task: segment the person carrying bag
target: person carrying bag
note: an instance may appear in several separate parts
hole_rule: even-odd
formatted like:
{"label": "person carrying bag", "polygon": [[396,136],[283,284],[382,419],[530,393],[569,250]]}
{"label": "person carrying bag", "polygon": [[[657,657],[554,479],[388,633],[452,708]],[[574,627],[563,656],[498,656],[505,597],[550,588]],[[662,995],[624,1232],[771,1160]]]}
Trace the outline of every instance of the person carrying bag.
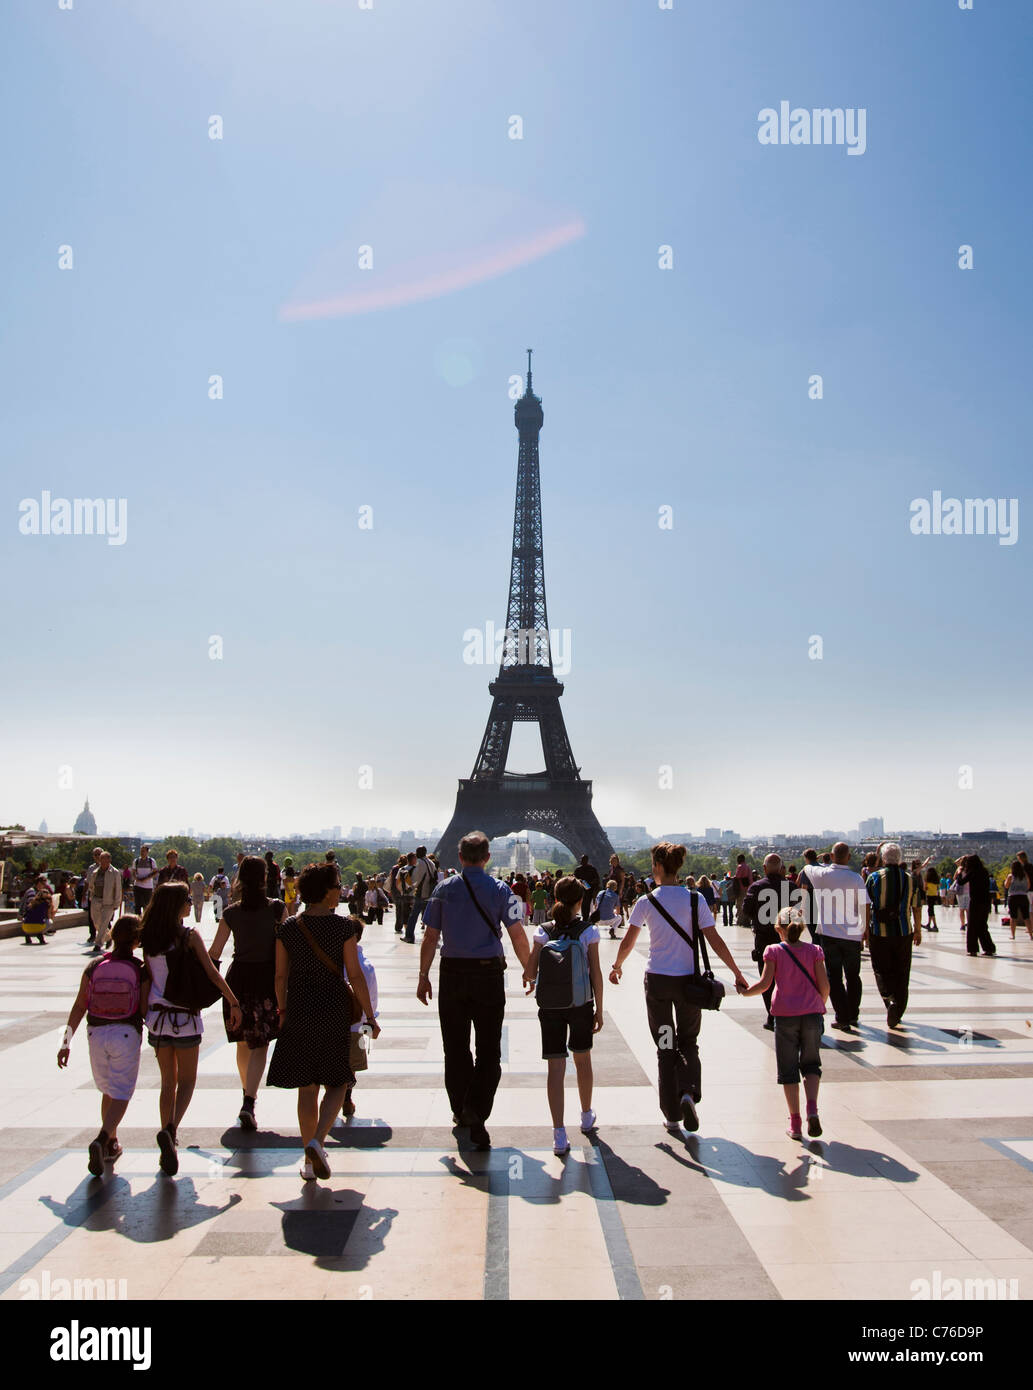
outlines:
{"label": "person carrying bag", "polygon": [[[659,1101],[668,1133],[680,1135],[682,1125],[691,1132],[699,1129],[697,1107],[701,1098],[701,1073],[698,1040],[703,1010],[719,1009],[725,990],[710,969],[706,941],[733,973],[739,993],[748,985],[717,929],[709,904],[679,884],[678,874],[686,854],[685,846],[661,842],[652,848],[652,876],[657,887],[637,900],[610,975],[611,984],[620,985],[624,963],[631,954],[643,925],[649,930],[649,954],[645,978],[647,1018],[657,1051]],[[685,929],[690,923],[692,935]]]}

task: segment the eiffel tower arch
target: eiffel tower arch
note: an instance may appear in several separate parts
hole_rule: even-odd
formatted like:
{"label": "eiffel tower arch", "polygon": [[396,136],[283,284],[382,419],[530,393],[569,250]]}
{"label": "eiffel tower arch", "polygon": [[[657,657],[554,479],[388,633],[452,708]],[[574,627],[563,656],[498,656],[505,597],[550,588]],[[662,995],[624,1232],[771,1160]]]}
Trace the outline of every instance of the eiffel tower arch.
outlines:
{"label": "eiffel tower arch", "polygon": [[[602,873],[613,850],[592,808],[592,785],[576,767],[559,702],[564,688],[553,672],[545,590],[539,467],[539,434],[544,420],[540,398],[533,394],[530,348],[525,394],[516,402],[514,414],[519,441],[511,568],[504,647],[498,677],[488,686],[493,702],[472,775],[459,780],[455,811],[436,848],[442,867],[458,866],[458,844],[463,835],[476,829],[494,838],[525,828],[542,831],[562,843],[578,860],[583,853]],[[513,725],[524,721],[538,724],[545,764],[541,773],[517,774],[506,772]]]}

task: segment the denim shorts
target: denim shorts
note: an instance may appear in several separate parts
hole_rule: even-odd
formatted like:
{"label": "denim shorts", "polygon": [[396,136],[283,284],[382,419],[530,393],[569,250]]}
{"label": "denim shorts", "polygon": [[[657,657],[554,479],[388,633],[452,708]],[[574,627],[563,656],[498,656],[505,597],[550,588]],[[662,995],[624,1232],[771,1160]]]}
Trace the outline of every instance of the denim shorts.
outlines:
{"label": "denim shorts", "polygon": [[813,1013],[796,1016],[775,1016],[775,1045],[778,1085],[800,1084],[801,1076],[821,1076],[820,1049],[820,1040],[824,1032],[823,1014]]}
{"label": "denim shorts", "polygon": [[161,1047],[171,1047],[180,1050],[198,1047],[201,1042],[201,1034],[187,1035],[179,1035],[173,1034],[157,1035],[148,1030],[148,1044],[156,1050]]}

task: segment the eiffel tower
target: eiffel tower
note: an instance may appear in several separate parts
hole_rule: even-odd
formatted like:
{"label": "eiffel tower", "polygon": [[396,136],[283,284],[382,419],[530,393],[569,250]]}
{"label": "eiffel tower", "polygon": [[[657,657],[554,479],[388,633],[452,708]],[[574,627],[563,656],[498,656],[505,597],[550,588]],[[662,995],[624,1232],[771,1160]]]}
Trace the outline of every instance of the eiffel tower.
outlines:
{"label": "eiffel tower", "polygon": [[[458,866],[458,844],[464,834],[479,828],[491,839],[525,828],[541,831],[561,842],[578,860],[585,853],[603,878],[612,848],[591,807],[592,783],[579,776],[558,701],[564,688],[553,672],[545,593],[539,470],[539,434],[544,418],[540,399],[532,391],[531,352],[529,348],[526,393],[515,403],[515,424],[520,438],[507,621],[501,663],[497,679],[488,686],[494,701],[471,777],[459,780],[455,812],[436,849],[443,868]],[[545,770],[527,775],[505,772],[514,722],[536,722],[539,727],[545,763]]]}

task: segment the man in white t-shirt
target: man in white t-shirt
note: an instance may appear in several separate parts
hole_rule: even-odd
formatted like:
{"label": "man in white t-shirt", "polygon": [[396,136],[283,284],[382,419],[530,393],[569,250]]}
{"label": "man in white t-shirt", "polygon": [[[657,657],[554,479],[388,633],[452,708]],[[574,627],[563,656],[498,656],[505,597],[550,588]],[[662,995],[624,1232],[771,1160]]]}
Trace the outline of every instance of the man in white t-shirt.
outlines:
{"label": "man in white t-shirt", "polygon": [[678,1134],[683,1123],[689,1131],[699,1130],[697,1107],[701,1097],[701,1070],[697,1044],[703,1010],[688,997],[687,980],[696,973],[693,920],[694,898],[698,931],[735,977],[737,991],[749,987],[716,927],[711,910],[702,895],[678,885],[678,874],[687,851],[684,846],[662,842],[652,848],[652,874],[658,886],[636,902],[609,978],[614,986],[620,983],[623,964],[633,950],[643,924],[649,931],[649,955],[646,970],[646,1000],[648,1024],[657,1049],[659,1099],[667,1131]]}
{"label": "man in white t-shirt", "polygon": [[835,1016],[832,1026],[848,1033],[858,1021],[862,995],[861,968],[862,941],[871,913],[871,902],[861,875],[849,867],[851,850],[845,842],[833,845],[831,865],[815,864],[807,866],[806,873],[812,889],[812,937],[823,948]]}
{"label": "man in white t-shirt", "polygon": [[134,900],[134,911],[141,916],[150,902],[156,883],[158,868],[156,862],[150,855],[149,845],[141,844],[139,857],[134,860],[132,867],[132,888]]}

